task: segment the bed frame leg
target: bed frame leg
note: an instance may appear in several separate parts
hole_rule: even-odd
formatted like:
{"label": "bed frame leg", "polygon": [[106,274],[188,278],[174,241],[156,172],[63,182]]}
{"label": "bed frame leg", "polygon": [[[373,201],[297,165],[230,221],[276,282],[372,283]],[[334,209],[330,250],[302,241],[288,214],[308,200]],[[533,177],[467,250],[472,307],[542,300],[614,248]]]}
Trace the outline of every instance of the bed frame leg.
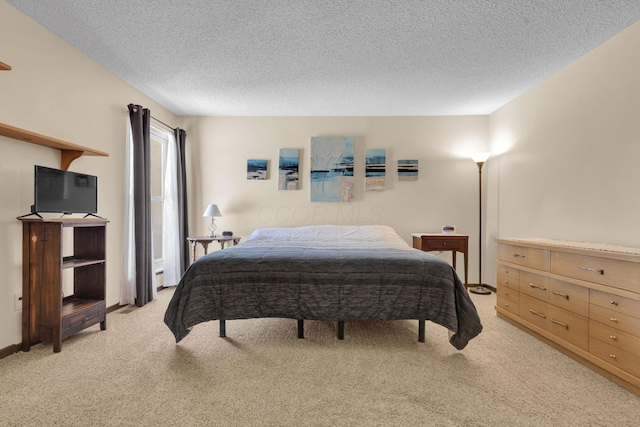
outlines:
{"label": "bed frame leg", "polygon": [[302,319],[298,319],[298,339],[303,339],[304,337],[304,320]]}
{"label": "bed frame leg", "polygon": [[419,342],[425,342],[425,320],[419,320],[419,324],[418,339]]}
{"label": "bed frame leg", "polygon": [[344,340],[344,320],[339,320],[338,323],[338,339],[340,340]]}
{"label": "bed frame leg", "polygon": [[219,322],[219,337],[226,337],[226,322],[224,319],[220,319]]}

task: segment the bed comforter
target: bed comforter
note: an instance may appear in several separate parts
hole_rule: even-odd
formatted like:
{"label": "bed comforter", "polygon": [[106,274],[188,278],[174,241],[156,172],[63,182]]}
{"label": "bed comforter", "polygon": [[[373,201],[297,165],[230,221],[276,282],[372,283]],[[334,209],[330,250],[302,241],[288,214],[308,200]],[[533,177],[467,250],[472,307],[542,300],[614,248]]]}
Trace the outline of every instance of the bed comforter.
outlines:
{"label": "bed comforter", "polygon": [[179,343],[194,326],[205,321],[272,317],[320,320],[395,320],[406,319],[429,320],[449,330],[449,341],[456,349],[462,349],[483,330],[479,317],[466,289],[451,266],[436,256],[411,248],[389,226],[312,226],[308,227],[258,229],[243,243],[201,257],[187,269],[176,289],[163,319]]}

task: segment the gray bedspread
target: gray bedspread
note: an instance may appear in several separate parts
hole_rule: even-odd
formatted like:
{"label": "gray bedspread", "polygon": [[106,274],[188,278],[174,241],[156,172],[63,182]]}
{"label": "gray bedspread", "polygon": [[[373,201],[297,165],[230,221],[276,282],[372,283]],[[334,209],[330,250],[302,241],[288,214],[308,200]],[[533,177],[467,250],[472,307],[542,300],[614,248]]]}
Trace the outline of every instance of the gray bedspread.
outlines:
{"label": "gray bedspread", "polygon": [[312,247],[251,245],[242,244],[205,255],[190,266],[181,279],[166,311],[164,320],[179,343],[194,325],[211,320],[277,317],[282,318],[324,320],[393,320],[406,319],[429,320],[451,331],[449,341],[456,349],[463,349],[469,341],[481,332],[482,326],[475,307],[467,291],[450,265],[436,256],[415,249],[316,248]]}

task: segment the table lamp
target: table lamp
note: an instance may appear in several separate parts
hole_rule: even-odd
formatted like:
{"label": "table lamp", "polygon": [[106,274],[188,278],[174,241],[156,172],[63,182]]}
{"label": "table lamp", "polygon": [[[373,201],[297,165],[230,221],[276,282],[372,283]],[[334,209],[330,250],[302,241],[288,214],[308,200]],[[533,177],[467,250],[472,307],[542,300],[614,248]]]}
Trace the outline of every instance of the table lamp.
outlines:
{"label": "table lamp", "polygon": [[209,232],[208,237],[215,237],[215,231],[217,227],[214,219],[216,217],[223,217],[219,209],[216,204],[209,204],[203,214],[203,217],[211,217],[211,222],[208,228]]}

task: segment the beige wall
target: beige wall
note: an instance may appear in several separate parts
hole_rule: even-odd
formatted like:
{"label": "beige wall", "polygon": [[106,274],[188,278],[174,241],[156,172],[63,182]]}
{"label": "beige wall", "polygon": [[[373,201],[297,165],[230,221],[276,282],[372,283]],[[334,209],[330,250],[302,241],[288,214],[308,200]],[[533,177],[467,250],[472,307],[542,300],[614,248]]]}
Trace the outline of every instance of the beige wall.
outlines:
{"label": "beige wall", "polygon": [[[478,208],[477,201],[477,167],[469,157],[472,152],[487,149],[488,116],[469,116],[465,117],[289,117],[283,118],[239,117],[193,118],[185,119],[192,164],[189,169],[190,223],[192,233],[205,233],[209,220],[201,216],[208,203],[216,203],[224,216],[216,220],[219,230],[232,230],[236,235],[245,236],[256,228],[273,226],[286,227],[314,224],[383,224],[393,226],[404,239],[411,243],[411,232],[438,232],[444,224],[456,224],[462,233],[471,233],[472,251],[477,251]],[[342,203],[311,203],[309,185],[310,137],[327,135],[355,136],[355,174],[354,201]],[[296,191],[277,190],[277,169],[279,148],[298,148],[301,154],[301,189]],[[366,149],[387,149],[387,188],[378,192],[364,192],[364,157]],[[267,181],[246,180],[246,161],[251,158],[268,159],[270,176]],[[419,159],[419,181],[398,181],[396,167],[397,159]],[[470,272],[477,272],[476,257],[470,259]]]}
{"label": "beige wall", "polygon": [[499,154],[491,160],[489,213],[488,251],[495,260],[494,237],[540,237],[576,241],[599,242],[640,247],[640,167],[640,40],[640,21],[570,65],[490,116],[490,135],[492,150]]}
{"label": "beige wall", "polygon": [[[107,239],[107,305],[117,304],[119,300],[119,282],[121,266],[124,147],[127,111],[126,105],[130,103],[140,104],[151,109],[154,116],[167,123],[176,123],[175,116],[87,57],[61,40],[5,2],[0,0],[0,60],[12,66],[12,71],[0,71],[0,122],[16,127],[108,152],[110,157],[82,157],[71,164],[69,170],[97,175],[99,184],[98,214],[109,219]],[[0,205],[0,338],[0,350],[21,341],[21,313],[13,310],[13,295],[22,293],[22,244],[21,225],[15,217],[29,212],[33,199],[33,176],[35,164],[60,168],[60,151],[0,136],[0,182],[2,198]]]}

